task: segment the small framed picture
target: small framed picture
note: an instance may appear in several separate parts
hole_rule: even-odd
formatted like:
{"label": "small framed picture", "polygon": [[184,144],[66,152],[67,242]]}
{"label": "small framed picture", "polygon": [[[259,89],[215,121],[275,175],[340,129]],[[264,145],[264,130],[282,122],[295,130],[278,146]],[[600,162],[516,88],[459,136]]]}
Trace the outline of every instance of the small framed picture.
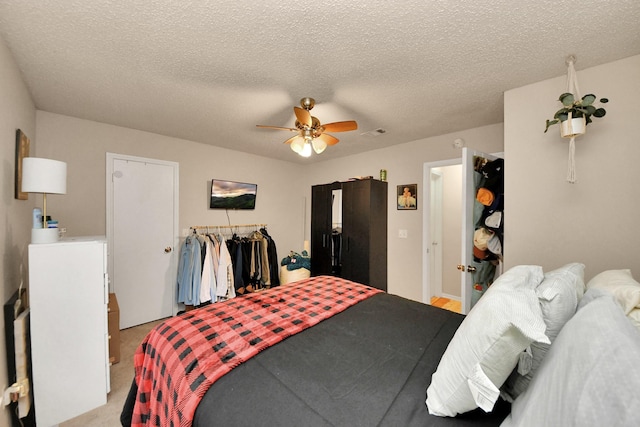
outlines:
{"label": "small framed picture", "polygon": [[19,128],[16,132],[16,145],[15,168],[15,198],[19,200],[28,200],[28,193],[22,191],[22,159],[29,156],[30,146],[30,140]]}
{"label": "small framed picture", "polygon": [[403,185],[397,185],[397,210],[417,210],[417,184],[407,184]]}

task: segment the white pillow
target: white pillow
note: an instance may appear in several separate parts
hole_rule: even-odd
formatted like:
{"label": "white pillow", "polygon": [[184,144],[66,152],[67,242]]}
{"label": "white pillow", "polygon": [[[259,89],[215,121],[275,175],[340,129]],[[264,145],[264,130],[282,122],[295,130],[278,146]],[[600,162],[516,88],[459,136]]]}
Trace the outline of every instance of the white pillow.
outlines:
{"label": "white pillow", "polygon": [[444,353],[427,391],[426,403],[430,414],[440,416],[454,416],[480,407],[487,412],[491,411],[499,395],[499,388],[517,364],[520,353],[534,341],[550,343],[544,332],[546,327],[534,288],[539,284],[543,276],[541,267],[528,266],[509,270],[499,277],[480,299],[461,324]]}
{"label": "white pillow", "polygon": [[[543,282],[536,288],[536,290],[546,327],[545,334],[552,343],[568,320],[575,314],[579,300],[584,295],[584,273],[585,265],[580,263],[570,263],[558,269],[545,273]],[[508,378],[501,390],[504,399],[511,402],[527,388],[530,381],[549,349],[550,344],[533,342],[530,348],[530,353],[521,355],[521,364]]]}
{"label": "white pillow", "polygon": [[627,316],[636,327],[640,330],[640,308],[638,308],[631,310],[631,311]]}
{"label": "white pillow", "polygon": [[626,316],[636,308],[640,308],[640,283],[634,280],[629,269],[623,269],[621,270],[610,270],[602,272],[591,279],[587,284],[587,288],[599,288],[604,289],[612,293],[618,302],[622,307]]}
{"label": "white pillow", "polygon": [[640,359],[640,334],[626,319],[621,309],[610,293],[599,289],[588,289],[576,313],[566,324],[551,347],[526,392],[519,396],[511,407],[511,413],[504,421],[500,427],[579,426],[583,427],[620,426],[638,425],[638,415],[640,411],[640,400],[637,396],[640,389],[640,371],[637,364]]}
{"label": "white pillow", "polygon": [[535,290],[542,281],[544,277],[542,266],[530,265],[519,265],[511,268],[498,277],[490,288],[504,290],[522,289],[525,288]]}

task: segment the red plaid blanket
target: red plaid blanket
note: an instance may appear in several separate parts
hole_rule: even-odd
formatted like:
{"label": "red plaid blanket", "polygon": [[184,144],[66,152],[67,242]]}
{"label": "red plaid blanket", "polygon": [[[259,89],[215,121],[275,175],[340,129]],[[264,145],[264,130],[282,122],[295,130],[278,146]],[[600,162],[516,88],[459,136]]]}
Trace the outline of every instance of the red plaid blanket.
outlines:
{"label": "red plaid blanket", "polygon": [[207,306],[170,319],[153,329],[139,347],[134,356],[135,377],[138,388],[131,426],[191,426],[196,407],[207,390],[216,380],[256,354],[288,337],[316,324],[381,291],[361,284],[330,276],[318,276],[289,285],[277,287]]}

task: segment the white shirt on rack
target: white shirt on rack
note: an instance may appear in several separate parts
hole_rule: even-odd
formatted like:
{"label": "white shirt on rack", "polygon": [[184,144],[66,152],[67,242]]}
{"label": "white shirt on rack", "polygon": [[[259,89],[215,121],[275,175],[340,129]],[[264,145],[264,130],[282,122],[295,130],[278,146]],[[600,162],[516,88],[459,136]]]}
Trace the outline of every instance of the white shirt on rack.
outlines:
{"label": "white shirt on rack", "polygon": [[212,300],[212,290],[217,289],[216,284],[217,280],[214,269],[214,255],[215,249],[213,244],[210,239],[211,238],[205,237],[205,255],[204,259],[200,290],[200,302],[202,303],[207,302]]}

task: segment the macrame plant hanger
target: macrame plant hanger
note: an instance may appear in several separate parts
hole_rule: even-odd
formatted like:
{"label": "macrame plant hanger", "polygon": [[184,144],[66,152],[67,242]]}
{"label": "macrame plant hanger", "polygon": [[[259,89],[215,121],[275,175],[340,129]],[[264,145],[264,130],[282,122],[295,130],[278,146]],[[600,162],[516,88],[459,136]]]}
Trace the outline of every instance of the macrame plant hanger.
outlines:
{"label": "macrame plant hanger", "polygon": [[[576,72],[574,67],[574,63],[576,59],[572,54],[566,58],[567,68],[567,92],[573,94],[576,100],[581,99],[578,84]],[[570,131],[569,151],[568,160],[567,181],[572,184],[576,182],[575,151],[575,138],[580,134],[576,134],[572,131]],[[572,114],[570,111],[567,120],[571,127],[572,119]]]}

